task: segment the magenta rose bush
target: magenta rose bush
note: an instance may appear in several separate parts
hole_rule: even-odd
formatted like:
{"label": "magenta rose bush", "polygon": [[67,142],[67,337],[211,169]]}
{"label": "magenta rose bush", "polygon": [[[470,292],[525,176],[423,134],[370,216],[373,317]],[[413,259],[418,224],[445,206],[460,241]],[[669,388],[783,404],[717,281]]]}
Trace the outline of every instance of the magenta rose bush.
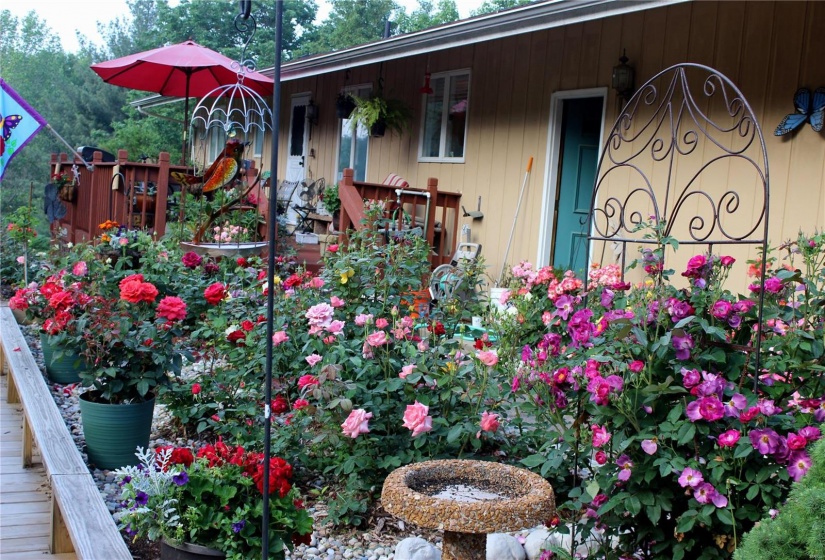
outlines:
{"label": "magenta rose bush", "polygon": [[[501,324],[526,324],[528,331],[541,333],[536,342],[522,346],[515,358],[499,366],[510,375],[513,411],[518,415],[526,455],[520,462],[553,481],[561,517],[576,522],[569,526],[577,533],[597,535],[590,558],[729,558],[743,536],[770,509],[780,509],[793,481],[803,478],[811,464],[809,449],[822,435],[825,407],[823,303],[825,299],[825,235],[817,234],[784,245],[782,262],[772,261],[765,278],[754,278],[747,295],[733,296],[721,283],[736,269],[733,258],[706,254],[693,257],[681,275],[688,286],[677,288],[663,262],[661,249],[645,250],[636,264],[646,270],[647,280],[635,288],[623,282],[616,266],[591,271],[587,288],[572,275],[522,265],[513,270],[517,285],[510,291],[511,309]],[[760,369],[755,370],[755,338],[759,292],[766,296]],[[568,558],[573,551],[555,551]]]}

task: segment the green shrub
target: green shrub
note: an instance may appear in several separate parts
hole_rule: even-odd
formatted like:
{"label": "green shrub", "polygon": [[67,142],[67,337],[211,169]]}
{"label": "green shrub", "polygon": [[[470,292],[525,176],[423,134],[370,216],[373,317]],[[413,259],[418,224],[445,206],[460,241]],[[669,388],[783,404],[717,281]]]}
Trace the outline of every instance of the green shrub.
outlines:
{"label": "green shrub", "polygon": [[820,560],[825,558],[825,440],[821,440],[812,449],[812,466],[805,477],[794,486],[784,507],[776,517],[766,519],[744,536],[742,545],[735,553],[734,560]]}

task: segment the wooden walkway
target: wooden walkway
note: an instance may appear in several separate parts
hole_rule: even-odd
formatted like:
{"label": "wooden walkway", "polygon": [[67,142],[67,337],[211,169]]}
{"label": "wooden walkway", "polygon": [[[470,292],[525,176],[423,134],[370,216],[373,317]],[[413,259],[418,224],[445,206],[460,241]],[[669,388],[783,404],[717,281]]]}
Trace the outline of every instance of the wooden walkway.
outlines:
{"label": "wooden walkway", "polygon": [[[45,471],[42,466],[27,468],[22,467],[22,404],[7,404],[6,399],[9,378],[4,372],[0,377],[0,559],[5,560],[45,560],[50,559],[73,560],[77,557],[74,553],[49,555],[49,544],[51,492]],[[40,460],[35,449],[35,463]]]}

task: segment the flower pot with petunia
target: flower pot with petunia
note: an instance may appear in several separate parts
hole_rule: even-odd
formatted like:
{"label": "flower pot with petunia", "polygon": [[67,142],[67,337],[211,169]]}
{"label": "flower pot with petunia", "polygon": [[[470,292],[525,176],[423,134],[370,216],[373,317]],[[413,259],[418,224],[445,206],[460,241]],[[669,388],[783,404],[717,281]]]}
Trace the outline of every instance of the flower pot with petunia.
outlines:
{"label": "flower pot with petunia", "polygon": [[[126,507],[114,515],[120,526],[129,535],[161,541],[161,560],[187,560],[229,558],[235,559],[252,558],[260,555],[263,544],[262,525],[265,459],[262,453],[221,442],[198,449],[163,447],[153,451],[138,449],[139,466],[125,467],[116,471],[115,475],[123,489],[121,498]],[[297,489],[292,487],[292,466],[280,457],[270,457],[268,486],[271,521],[269,528],[269,558],[284,560],[286,547],[291,550],[297,543],[308,543],[312,529],[312,520],[302,504]]]}

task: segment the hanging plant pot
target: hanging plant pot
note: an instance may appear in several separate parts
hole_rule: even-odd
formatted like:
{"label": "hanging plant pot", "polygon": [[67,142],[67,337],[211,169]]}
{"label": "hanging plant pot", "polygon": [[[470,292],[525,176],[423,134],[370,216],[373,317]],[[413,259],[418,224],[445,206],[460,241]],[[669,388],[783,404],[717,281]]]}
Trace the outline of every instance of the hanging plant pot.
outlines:
{"label": "hanging plant pot", "polygon": [[160,556],[161,560],[217,560],[226,558],[226,554],[220,551],[202,546],[193,544],[176,542],[171,540],[163,539],[160,548],[161,552]]}
{"label": "hanging plant pot", "polygon": [[[70,350],[50,343],[48,334],[41,333],[40,338],[47,374],[51,381],[60,384],[70,384],[80,382],[80,378],[79,373],[89,368],[81,356]],[[54,357],[59,353],[59,357]]]}
{"label": "hanging plant pot", "polygon": [[349,118],[355,108],[355,103],[350,95],[339,95],[336,101],[336,114],[339,119],[345,119]]}
{"label": "hanging plant pot", "polygon": [[370,137],[383,137],[386,131],[387,125],[385,121],[376,121],[370,128]]}
{"label": "hanging plant pot", "polygon": [[144,402],[121,404],[113,404],[94,402],[95,397],[99,395],[96,391],[90,391],[81,395],[79,401],[83,428],[89,461],[101,469],[114,469],[129,465],[137,465],[139,461],[135,455],[137,447],[148,448],[155,401],[154,397]]}

